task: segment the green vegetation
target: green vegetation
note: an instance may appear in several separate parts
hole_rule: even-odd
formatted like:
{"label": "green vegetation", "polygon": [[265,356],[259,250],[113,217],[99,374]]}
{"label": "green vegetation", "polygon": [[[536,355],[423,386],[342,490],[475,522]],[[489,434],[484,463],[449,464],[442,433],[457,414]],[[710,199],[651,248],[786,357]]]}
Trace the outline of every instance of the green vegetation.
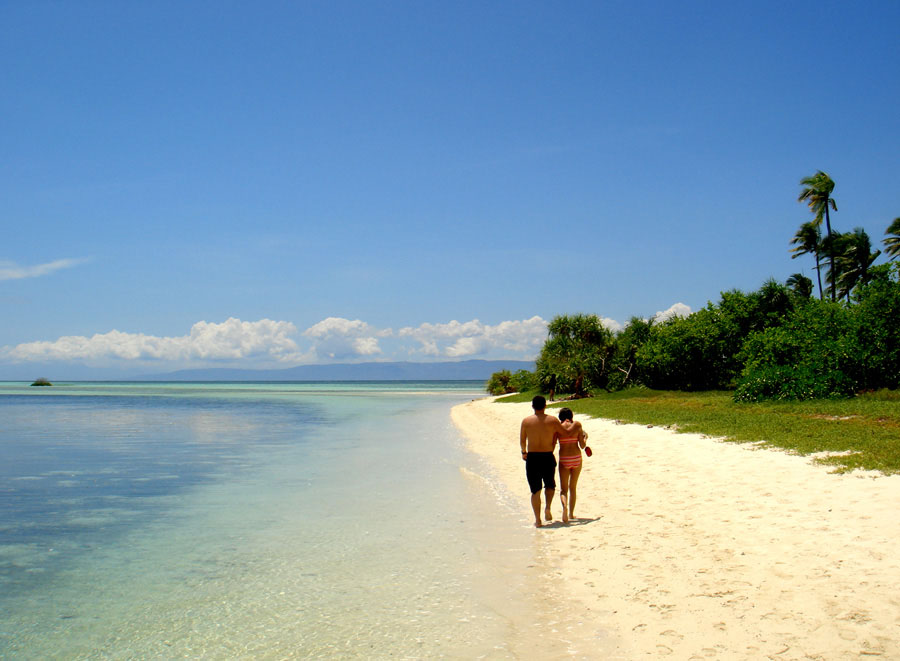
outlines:
{"label": "green vegetation", "polygon": [[689,315],[660,321],[633,317],[622,331],[610,333],[595,315],[560,316],[552,320],[532,379],[493,379],[492,393],[518,392],[500,401],[528,402],[537,390],[563,400],[576,412],[628,422],[668,427],[744,442],[756,442],[803,454],[828,453],[818,460],[844,471],[860,468],[900,474],[900,314],[900,248],[900,217],[891,222],[883,241],[888,264],[874,265],[881,252],[872,250],[870,238],[861,227],[845,234],[832,229],[829,212],[838,210],[832,194],[835,185],[828,175],[821,171],[802,180],[799,201],[807,203],[814,216],[790,239],[792,257],[814,256],[819,296],[814,299],[814,281],[797,272],[783,284],[770,279],[756,292],[724,291],[719,301]]}
{"label": "green vegetation", "polygon": [[[836,184],[821,170],[802,180],[798,201],[807,203],[814,219],[803,224],[790,242],[792,258],[810,254],[815,258],[819,296],[816,300],[812,280],[797,272],[783,284],[770,279],[756,292],[723,291],[719,300],[687,316],[658,320],[633,317],[625,328],[615,334],[603,326],[597,315],[560,315],[548,325],[548,337],[538,357],[534,378],[496,373],[487,386],[492,394],[528,390],[529,384],[554,398],[567,393],[575,399],[640,385],[654,390],[703,391],[730,391],[735,403],[849,398],[858,392],[900,388],[900,260],[876,266],[881,250],[873,251],[869,235],[860,227],[844,234],[831,227],[830,212],[838,209],[832,194]],[[892,260],[900,253],[900,219],[895,219],[885,233],[885,250]],[[827,267],[824,290],[820,272]],[[821,228],[824,221],[827,231],[823,238]]]}
{"label": "green vegetation", "polygon": [[500,395],[508,393],[528,391],[537,388],[537,380],[535,374],[527,370],[522,369],[512,373],[508,370],[503,370],[493,373],[486,386],[487,391],[493,395]]}
{"label": "green vegetation", "polygon": [[34,386],[52,386],[52,384],[47,378],[41,377],[34,381],[31,385]]}
{"label": "green vegetation", "polygon": [[571,392],[577,397],[585,397],[589,387],[605,387],[608,380],[608,362],[614,350],[613,335],[595,315],[558,316],[548,324],[548,338],[536,361],[536,369],[539,383],[553,396],[558,391]]}
{"label": "green vegetation", "polygon": [[[825,240],[831,245],[833,237],[830,219],[829,209],[837,210],[836,202],[831,196],[835,184],[827,174],[818,170],[815,175],[803,178],[800,183],[804,187],[798,198],[798,202],[807,202],[809,209],[814,215],[814,224],[816,228],[820,228],[824,216],[826,223],[827,233]],[[836,276],[835,255],[833,250],[827,250],[831,267],[829,272],[830,278],[832,300],[835,300],[834,276]]]}
{"label": "green vegetation", "polygon": [[[838,473],[859,468],[893,474],[900,473],[900,392],[883,390],[864,394],[849,399],[745,404],[734,402],[729,391],[689,392],[657,391],[644,388],[632,388],[576,401],[558,402],[550,406],[567,406],[577,413],[629,423],[671,427],[680,432],[700,433],[737,442],[760,442],[767,447],[777,447],[804,455],[822,452],[842,454],[820,457],[817,461],[835,467]],[[523,393],[498,399],[502,402],[531,401],[531,394]],[[595,452],[602,455],[602,439],[592,439]]]}
{"label": "green vegetation", "polygon": [[886,247],[884,252],[893,259],[900,256],[900,217],[894,219],[885,232],[888,236],[883,241]]}

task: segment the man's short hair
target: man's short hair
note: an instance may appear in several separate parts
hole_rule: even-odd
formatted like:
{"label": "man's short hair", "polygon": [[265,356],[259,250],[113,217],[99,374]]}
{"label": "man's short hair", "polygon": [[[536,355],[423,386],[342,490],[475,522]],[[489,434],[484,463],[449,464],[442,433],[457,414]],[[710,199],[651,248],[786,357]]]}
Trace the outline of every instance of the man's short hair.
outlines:
{"label": "man's short hair", "polygon": [[545,397],[541,395],[538,395],[533,398],[532,403],[532,408],[536,411],[544,410],[546,407],[546,401]]}

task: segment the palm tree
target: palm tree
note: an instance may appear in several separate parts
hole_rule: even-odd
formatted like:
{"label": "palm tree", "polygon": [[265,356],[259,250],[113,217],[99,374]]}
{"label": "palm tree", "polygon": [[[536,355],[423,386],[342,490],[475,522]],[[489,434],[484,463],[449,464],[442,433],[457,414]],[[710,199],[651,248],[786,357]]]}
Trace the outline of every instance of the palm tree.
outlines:
{"label": "palm tree", "polygon": [[894,219],[885,232],[889,236],[882,240],[886,247],[884,252],[893,259],[900,256],[900,217]]}
{"label": "palm tree", "polygon": [[[793,274],[787,279],[786,284],[796,295],[804,299],[809,299],[813,292],[813,283],[811,279],[800,273]],[[820,292],[821,290],[821,282],[820,284]]]}
{"label": "palm tree", "polygon": [[832,261],[826,270],[826,295],[831,297],[832,301],[837,300],[840,296],[838,282],[841,278],[841,270],[845,263],[838,258],[847,248],[850,233],[834,232],[829,236],[823,237],[821,245],[822,252],[830,256]]}
{"label": "palm tree", "polygon": [[[798,202],[806,202],[814,215],[815,223],[820,227],[823,217],[826,223],[827,235],[830,245],[832,233],[830,222],[829,208],[837,210],[836,202],[831,196],[835,185],[832,179],[820,169],[815,175],[802,179],[800,183],[804,187],[798,198]],[[829,254],[832,277],[836,274],[835,263],[835,257],[833,252]],[[836,300],[835,282],[831,281],[832,300]]]}
{"label": "palm tree", "polygon": [[861,227],[857,227],[851,232],[842,235],[838,258],[840,271],[837,280],[840,296],[846,296],[850,302],[850,293],[858,286],[866,284],[869,279],[868,269],[882,252],[878,250],[871,252],[871,242],[869,236]]}
{"label": "palm tree", "polygon": [[814,254],[816,263],[816,270],[819,290],[821,299],[823,298],[823,294],[820,265],[821,233],[818,225],[814,221],[810,221],[801,225],[796,234],[790,243],[796,247],[791,249],[792,259],[800,256],[804,254]]}

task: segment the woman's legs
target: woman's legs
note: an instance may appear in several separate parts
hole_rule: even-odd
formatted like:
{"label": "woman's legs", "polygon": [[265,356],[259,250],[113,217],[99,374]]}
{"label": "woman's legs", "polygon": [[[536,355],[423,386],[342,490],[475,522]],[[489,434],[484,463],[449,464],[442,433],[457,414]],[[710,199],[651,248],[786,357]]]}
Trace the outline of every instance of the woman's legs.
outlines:
{"label": "woman's legs", "polygon": [[563,508],[563,515],[562,519],[563,523],[568,522],[569,518],[568,493],[569,487],[569,481],[571,470],[564,467],[560,463],[559,467],[560,487],[560,496]]}
{"label": "woman's legs", "polygon": [[566,516],[564,512],[564,517],[568,518],[574,518],[574,510],[576,502],[576,488],[579,476],[583,466],[579,466],[568,471],[570,474],[567,478],[567,498],[564,502],[564,510],[565,508],[565,504],[568,503],[568,516]]}

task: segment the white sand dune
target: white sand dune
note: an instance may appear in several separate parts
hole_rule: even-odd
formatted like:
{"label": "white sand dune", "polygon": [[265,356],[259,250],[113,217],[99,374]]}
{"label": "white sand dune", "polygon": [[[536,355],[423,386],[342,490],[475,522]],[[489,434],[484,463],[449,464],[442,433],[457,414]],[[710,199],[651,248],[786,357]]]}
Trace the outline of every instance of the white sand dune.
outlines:
{"label": "white sand dune", "polygon": [[[577,522],[563,526],[558,494],[554,501],[554,525],[535,530],[541,562],[534,566],[548,572],[548,588],[572,604],[573,618],[591,618],[615,640],[616,658],[731,659],[900,659],[900,476],[885,477],[858,473],[838,475],[804,457],[667,430],[576,416],[583,423],[596,454],[586,459],[578,490]],[[499,404],[488,398],[454,407],[452,417],[474,451],[487,459],[510,490],[521,494],[523,517],[532,517],[518,441],[519,422],[531,412],[529,404]]]}

